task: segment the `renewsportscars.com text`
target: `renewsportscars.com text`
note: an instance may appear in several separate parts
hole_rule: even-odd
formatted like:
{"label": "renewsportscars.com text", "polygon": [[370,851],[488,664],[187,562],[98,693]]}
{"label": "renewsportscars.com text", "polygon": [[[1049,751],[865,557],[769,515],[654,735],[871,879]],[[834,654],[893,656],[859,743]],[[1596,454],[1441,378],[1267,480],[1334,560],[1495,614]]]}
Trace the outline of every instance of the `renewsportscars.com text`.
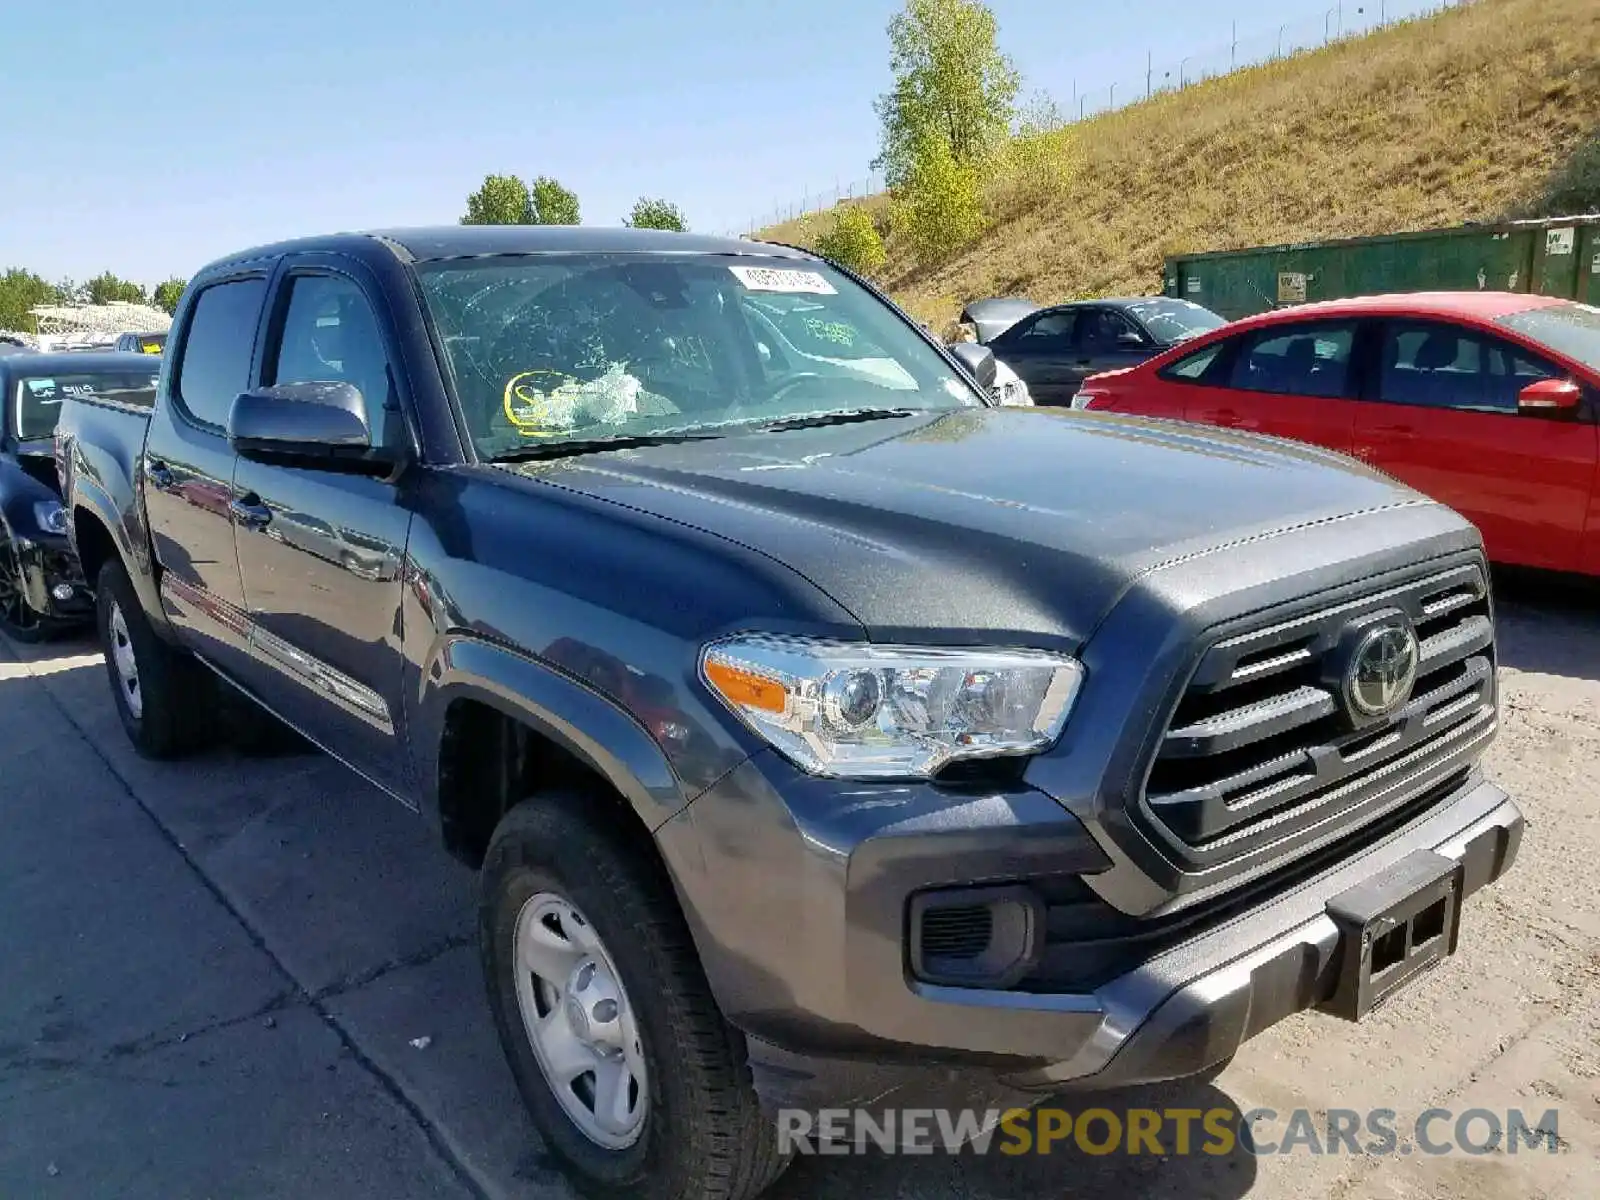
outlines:
{"label": "renewsportscars.com text", "polygon": [[780,1147],[792,1153],[845,1155],[868,1152],[908,1154],[958,1153],[1130,1155],[1377,1155],[1430,1155],[1559,1152],[1558,1110],[1534,1114],[1511,1110],[1431,1108],[1406,1119],[1393,1109],[1291,1110],[1217,1108],[1119,1109],[1092,1107],[1077,1111],[1042,1106],[1031,1109],[780,1110],[777,1121]]}

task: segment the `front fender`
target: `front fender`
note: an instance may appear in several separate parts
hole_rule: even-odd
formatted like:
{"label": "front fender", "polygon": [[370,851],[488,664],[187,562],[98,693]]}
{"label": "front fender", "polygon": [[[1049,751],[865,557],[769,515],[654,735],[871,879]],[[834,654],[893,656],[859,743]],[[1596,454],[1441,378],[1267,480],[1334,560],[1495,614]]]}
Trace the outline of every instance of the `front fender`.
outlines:
{"label": "front fender", "polygon": [[11,535],[36,541],[42,539],[57,540],[59,536],[40,529],[34,513],[34,504],[47,501],[60,502],[55,492],[28,473],[13,459],[0,457],[0,518]]}
{"label": "front fender", "polygon": [[462,634],[443,637],[424,666],[414,712],[407,715],[425,810],[437,819],[439,806],[439,758],[448,710],[458,700],[475,700],[529,726],[585,763],[627,800],[652,833],[683,808],[690,798],[659,744],[630,714],[591,688],[538,661],[506,647]]}

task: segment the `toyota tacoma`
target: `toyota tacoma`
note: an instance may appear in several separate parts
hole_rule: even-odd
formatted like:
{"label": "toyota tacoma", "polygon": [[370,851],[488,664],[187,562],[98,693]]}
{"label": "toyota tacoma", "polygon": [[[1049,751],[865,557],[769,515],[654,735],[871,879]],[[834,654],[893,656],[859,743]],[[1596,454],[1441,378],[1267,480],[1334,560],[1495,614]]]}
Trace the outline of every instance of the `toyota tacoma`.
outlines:
{"label": "toyota tacoma", "polygon": [[[1456,512],[1340,455],[1284,441],[1147,419],[993,405],[990,351],[942,345],[861,278],[794,248],[632,229],[450,227],[322,237],[256,248],[210,264],[184,292],[149,413],[72,397],[61,416],[57,447],[73,541],[96,590],[109,681],[126,734],[146,756],[175,757],[215,737],[208,687],[240,691],[424,818],[481,879],[480,944],[493,1018],[525,1104],[548,1144],[585,1190],[678,1198],[755,1196],[783,1169],[775,1111],[874,1103],[978,1084],[1041,1094],[1205,1074],[1278,1019],[1307,1008],[1358,1020],[1474,936],[1462,900],[1509,869],[1524,825],[1516,805],[1479,768],[1498,721],[1491,585],[1478,532]],[[848,334],[850,356],[800,352],[770,315],[793,307]]]}

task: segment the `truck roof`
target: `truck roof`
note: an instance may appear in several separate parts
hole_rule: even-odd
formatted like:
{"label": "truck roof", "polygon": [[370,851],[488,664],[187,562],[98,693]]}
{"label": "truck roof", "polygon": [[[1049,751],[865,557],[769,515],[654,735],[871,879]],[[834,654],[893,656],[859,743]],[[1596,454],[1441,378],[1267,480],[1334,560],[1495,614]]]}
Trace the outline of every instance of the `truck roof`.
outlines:
{"label": "truck roof", "polygon": [[322,235],[257,246],[216,260],[211,267],[275,257],[289,252],[328,251],[366,254],[381,246],[405,261],[414,262],[508,254],[575,252],[606,253],[620,252],[743,255],[805,259],[811,257],[802,251],[782,245],[738,239],[658,230],[593,226],[475,226],[449,225],[429,227],[394,228]]}

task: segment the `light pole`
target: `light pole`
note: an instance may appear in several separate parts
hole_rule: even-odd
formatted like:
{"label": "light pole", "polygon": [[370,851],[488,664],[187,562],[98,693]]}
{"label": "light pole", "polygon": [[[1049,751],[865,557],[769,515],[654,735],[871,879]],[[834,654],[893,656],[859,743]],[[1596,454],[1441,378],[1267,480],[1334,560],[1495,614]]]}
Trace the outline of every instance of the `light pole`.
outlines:
{"label": "light pole", "polygon": [[1283,37],[1288,25],[1284,24],[1279,27],[1277,38],[1277,57],[1282,57],[1283,47]]}
{"label": "light pole", "polygon": [[1230,54],[1230,70],[1236,70],[1237,66],[1237,47],[1238,43],[1237,32],[1237,21],[1234,20],[1231,27],[1232,35]]}
{"label": "light pole", "polygon": [[1186,56],[1180,63],[1180,89],[1187,86],[1186,79],[1186,65],[1191,56]]}
{"label": "light pole", "polygon": [[1153,52],[1147,51],[1147,71],[1146,75],[1147,85],[1147,99],[1151,98],[1152,92],[1153,64]]}
{"label": "light pole", "polygon": [[1109,96],[1108,109],[1114,109],[1115,105],[1115,83],[1110,85]]}

